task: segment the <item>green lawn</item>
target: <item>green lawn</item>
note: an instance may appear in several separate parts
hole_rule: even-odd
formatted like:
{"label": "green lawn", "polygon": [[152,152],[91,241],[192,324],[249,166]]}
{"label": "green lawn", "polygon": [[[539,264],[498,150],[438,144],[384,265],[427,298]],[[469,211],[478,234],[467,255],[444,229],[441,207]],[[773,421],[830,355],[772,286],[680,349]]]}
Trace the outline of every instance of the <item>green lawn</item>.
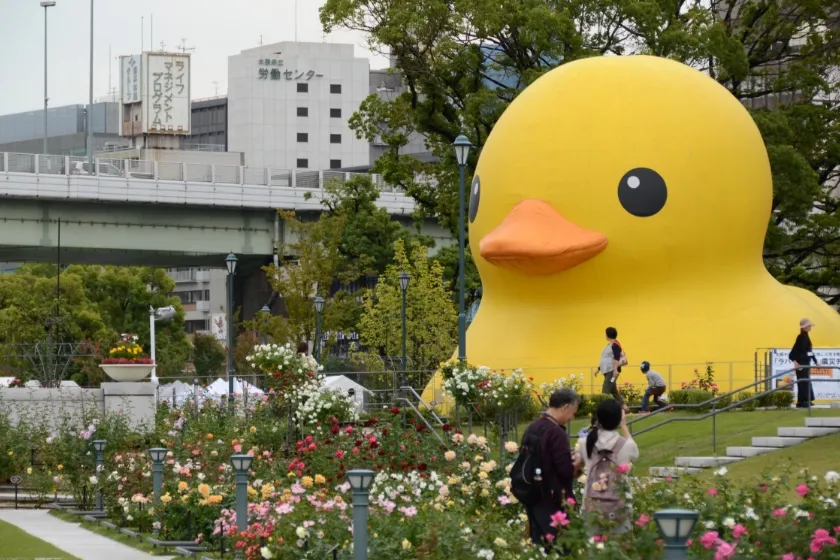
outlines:
{"label": "green lawn", "polygon": [[0,550],[4,558],[31,559],[60,559],[79,560],[74,557],[51,545],[27,533],[13,525],[0,521]]}
{"label": "green lawn", "polygon": [[[801,469],[806,468],[813,474],[821,477],[829,470],[840,470],[840,433],[812,439],[794,447],[752,457],[727,466],[728,472],[726,477],[737,483],[756,481],[766,472],[778,475],[788,472],[793,476],[797,476]],[[787,497],[793,504],[800,500],[792,486],[788,491]],[[703,478],[714,476],[711,469],[700,474]]]}

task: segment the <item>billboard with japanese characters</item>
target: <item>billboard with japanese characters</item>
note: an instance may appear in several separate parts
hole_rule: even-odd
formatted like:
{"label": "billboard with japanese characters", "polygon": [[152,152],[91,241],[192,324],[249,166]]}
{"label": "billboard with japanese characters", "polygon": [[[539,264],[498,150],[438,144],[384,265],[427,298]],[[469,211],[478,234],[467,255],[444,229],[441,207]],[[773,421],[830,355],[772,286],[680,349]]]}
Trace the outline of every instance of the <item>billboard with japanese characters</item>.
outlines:
{"label": "billboard with japanese characters", "polygon": [[[810,376],[816,400],[840,400],[840,359],[840,348],[814,348],[813,352],[817,367],[810,368]],[[791,389],[795,395],[797,391],[796,378],[794,371],[775,379],[775,376],[793,369],[793,363],[788,359],[790,349],[772,349],[769,354],[770,360],[770,375],[774,377],[773,387],[780,386]]]}
{"label": "billboard with japanese characters", "polygon": [[144,53],[143,58],[143,72],[145,81],[143,85],[143,133],[185,135],[190,134],[191,122],[190,79],[190,54],[154,53]]}
{"label": "billboard with japanese characters", "polygon": [[120,57],[121,88],[121,100],[123,104],[127,104],[136,103],[141,101],[142,84],[141,80],[142,72],[142,57],[139,55],[126,56]]}
{"label": "billboard with japanese characters", "polygon": [[272,58],[260,58],[258,62],[257,71],[257,79],[271,81],[284,81],[307,82],[323,78],[323,74],[311,68],[302,67],[298,67],[294,60],[292,66],[287,66],[282,59]]}

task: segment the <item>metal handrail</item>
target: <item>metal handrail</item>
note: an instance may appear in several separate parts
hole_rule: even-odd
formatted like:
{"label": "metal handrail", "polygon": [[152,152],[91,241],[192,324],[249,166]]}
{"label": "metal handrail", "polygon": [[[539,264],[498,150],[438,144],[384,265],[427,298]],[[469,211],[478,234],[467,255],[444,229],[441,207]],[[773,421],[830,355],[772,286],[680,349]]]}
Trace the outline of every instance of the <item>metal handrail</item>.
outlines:
{"label": "metal handrail", "polygon": [[[713,441],[713,451],[715,458],[717,454],[716,419],[717,414],[741,407],[745,404],[784,389],[777,387],[755,394],[749,398],[734,402],[722,408],[717,408],[717,403],[722,400],[755,386],[792,373],[799,369],[818,367],[824,369],[840,369],[840,366],[812,365],[802,365],[779,373],[700,403],[677,405],[668,405],[648,415],[634,419],[627,423],[628,430],[633,423],[649,418],[653,415],[675,409],[694,409],[712,406],[712,411],[704,415],[689,417],[672,417],[664,421],[645,428],[632,434],[636,436],[646,433],[673,422],[688,422],[701,421],[712,417],[713,423],[712,431]],[[830,379],[821,379],[820,382],[831,382],[840,383],[840,380]],[[809,400],[808,406],[809,416],[811,416],[811,404]]]}
{"label": "metal handrail", "polygon": [[433,407],[426,403],[416,391],[413,387],[409,386],[403,386],[400,390],[407,392],[412,396],[417,399],[418,403],[423,405],[430,413],[437,423],[441,426],[445,424],[442,420],[436,413]]}
{"label": "metal handrail", "polygon": [[425,417],[414,405],[410,400],[404,397],[401,397],[397,399],[397,403],[401,401],[404,403],[422,420],[424,424],[435,436],[444,447],[448,447],[448,446],[428,421]]}

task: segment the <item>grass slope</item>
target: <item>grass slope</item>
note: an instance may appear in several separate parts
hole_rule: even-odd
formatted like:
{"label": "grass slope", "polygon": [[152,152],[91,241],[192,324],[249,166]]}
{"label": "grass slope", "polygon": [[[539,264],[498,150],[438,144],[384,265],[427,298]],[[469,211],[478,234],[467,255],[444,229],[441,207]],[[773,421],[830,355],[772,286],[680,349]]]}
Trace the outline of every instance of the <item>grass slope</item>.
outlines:
{"label": "grass slope", "polygon": [[13,525],[0,521],[0,550],[4,558],[31,559],[56,559],[79,560],[48,543],[33,536]]}

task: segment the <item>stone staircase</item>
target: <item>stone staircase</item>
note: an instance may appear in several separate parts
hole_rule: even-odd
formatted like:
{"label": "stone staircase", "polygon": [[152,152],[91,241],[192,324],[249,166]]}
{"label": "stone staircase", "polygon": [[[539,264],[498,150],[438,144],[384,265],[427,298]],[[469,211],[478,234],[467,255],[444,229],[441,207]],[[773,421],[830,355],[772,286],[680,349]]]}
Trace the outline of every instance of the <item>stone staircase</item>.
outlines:
{"label": "stone staircase", "polygon": [[835,417],[810,417],[805,419],[805,427],[778,427],[777,436],[763,437],[752,437],[752,446],[740,447],[726,447],[726,456],[714,457],[676,457],[674,467],[650,467],[649,471],[651,476],[660,478],[675,477],[702,472],[706,468],[723,466],[740,461],[746,458],[797,445],[809,439],[840,432],[840,416]]}

